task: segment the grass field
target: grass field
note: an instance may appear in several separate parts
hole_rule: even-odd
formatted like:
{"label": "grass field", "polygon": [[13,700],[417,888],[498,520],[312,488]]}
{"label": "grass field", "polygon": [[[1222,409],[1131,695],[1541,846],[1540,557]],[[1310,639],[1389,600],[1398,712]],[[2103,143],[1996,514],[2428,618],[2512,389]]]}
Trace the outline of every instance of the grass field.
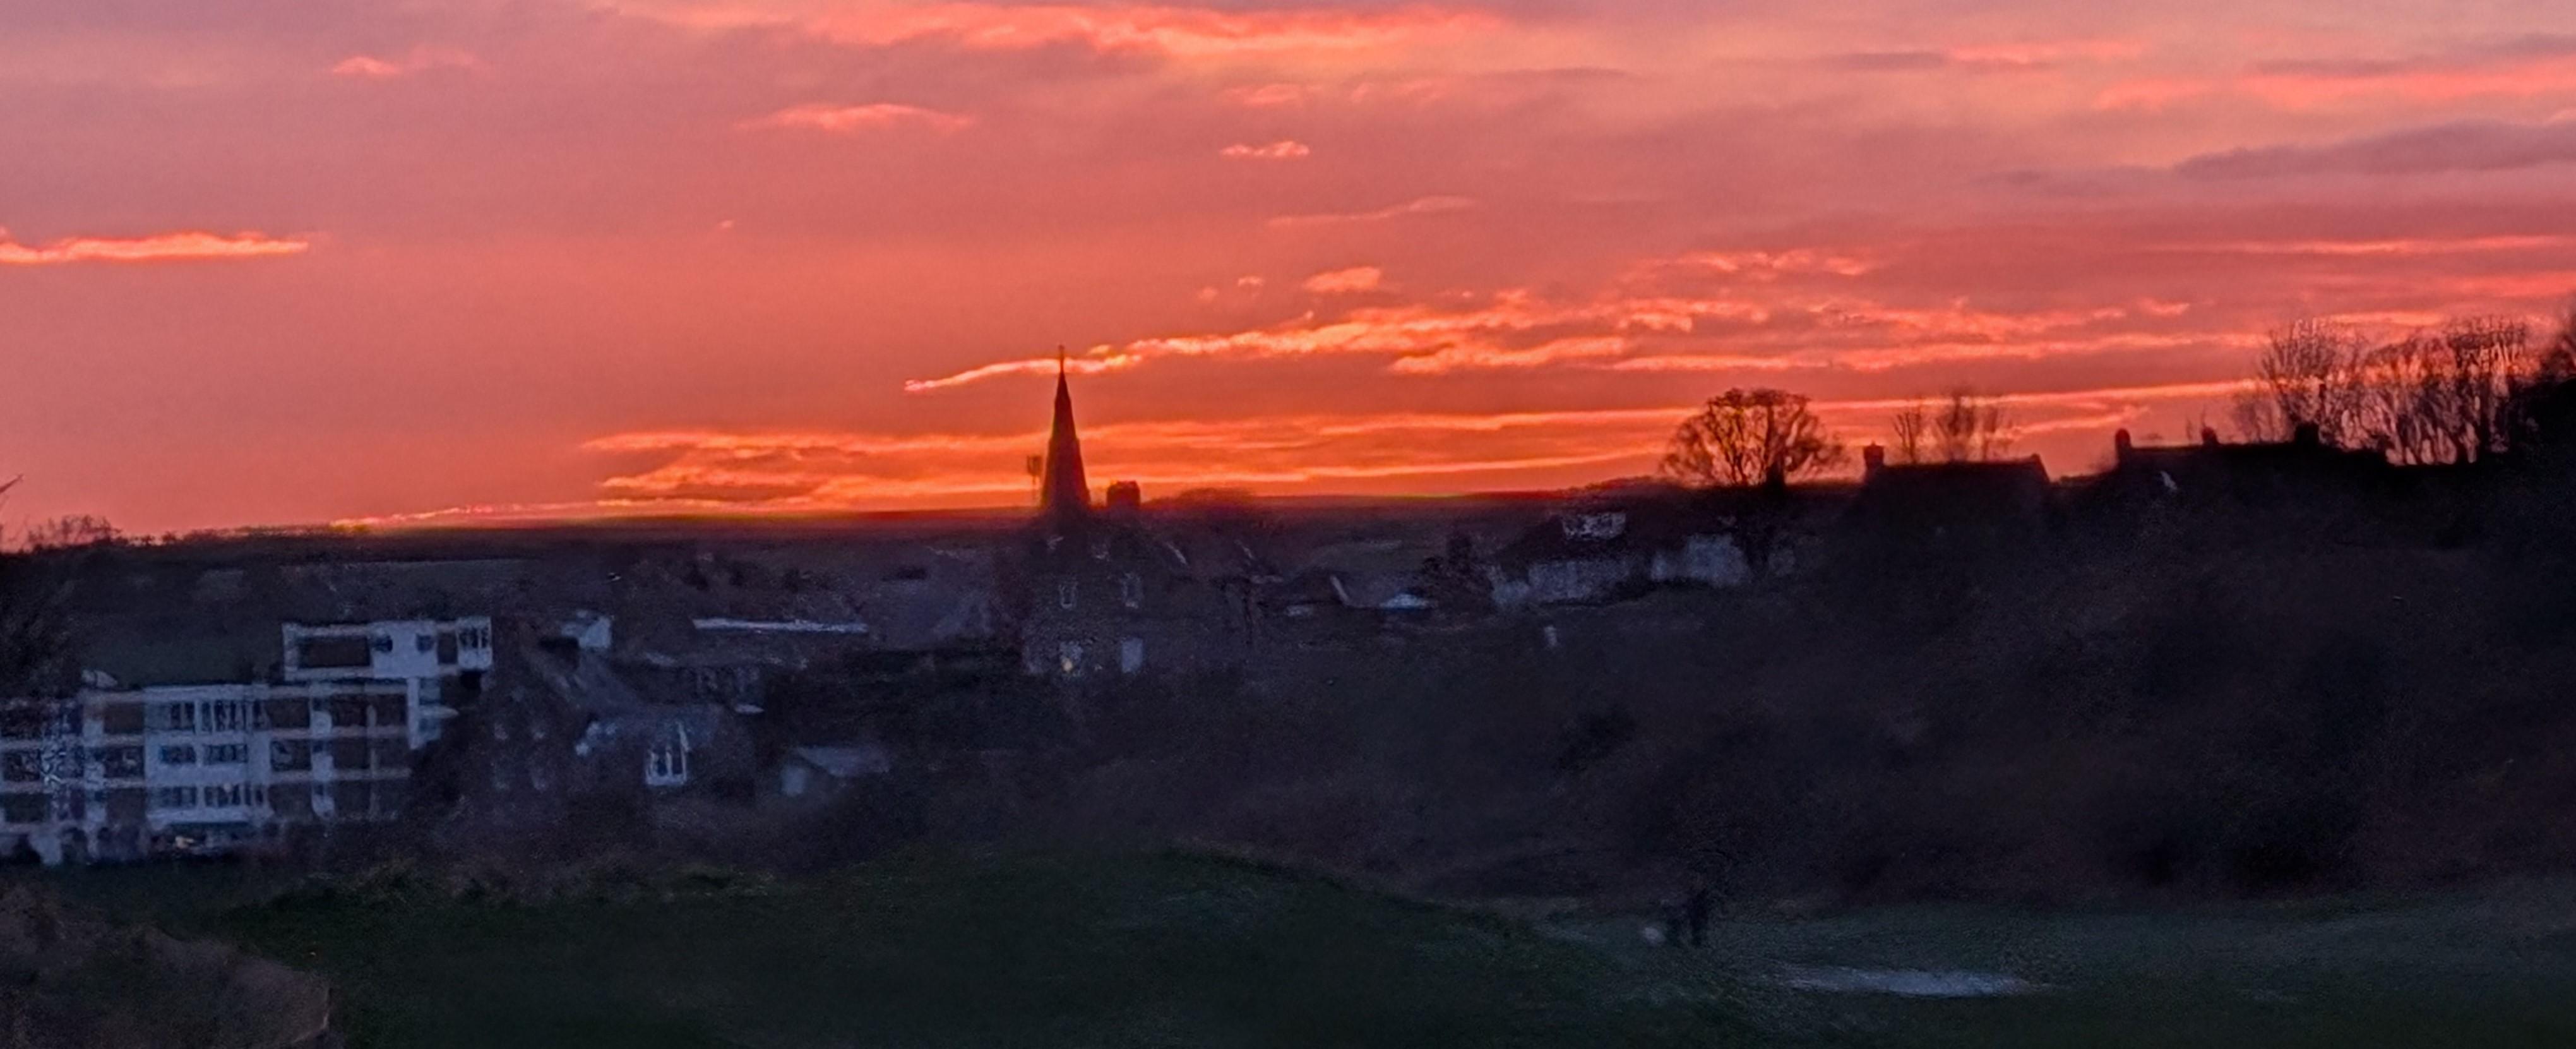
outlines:
{"label": "grass field", "polygon": [[[1705,952],[1645,946],[1632,919],[1532,925],[1370,894],[1294,873],[1189,855],[909,857],[759,895],[523,906],[341,900],[242,908],[255,889],[224,869],[85,872],[60,884],[99,906],[199,934],[221,935],[332,979],[353,1045],[368,1047],[653,1046],[1846,1046],[2363,1047],[2576,1045],[2576,886],[2526,885],[2430,899],[2083,914],[1956,908],[1880,910],[1819,919],[1724,921]],[[1783,966],[2004,973],[2042,986],[2026,995],[1955,1000],[1799,990],[1782,982]]]}

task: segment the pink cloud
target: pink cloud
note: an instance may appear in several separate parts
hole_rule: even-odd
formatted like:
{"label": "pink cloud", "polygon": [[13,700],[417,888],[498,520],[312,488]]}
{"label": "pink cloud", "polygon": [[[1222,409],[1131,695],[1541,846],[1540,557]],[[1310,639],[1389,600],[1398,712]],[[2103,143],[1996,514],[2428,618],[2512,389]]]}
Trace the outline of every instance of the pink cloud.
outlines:
{"label": "pink cloud", "polygon": [[1774,280],[1785,276],[1822,274],[1844,277],[1864,276],[1881,266],[1880,262],[1854,254],[1826,252],[1809,249],[1793,249],[1784,251],[1712,251],[1691,253],[1672,258],[1653,260],[1642,268],[1642,272],[1669,271],[1699,271],[1712,274],[1741,275],[1760,280]]}
{"label": "pink cloud", "polygon": [[2378,100],[2415,104],[2441,104],[2481,98],[2527,98],[2576,91],[2576,38],[2529,38],[2516,43],[2464,49],[2456,52],[2397,59],[2335,59],[2268,62],[2225,75],[2139,78],[2105,87],[2095,98],[2096,109],[2160,110],[2182,101],[2221,95],[2248,96],[2280,109],[2301,110]]}
{"label": "pink cloud", "polygon": [[881,103],[841,106],[817,103],[793,106],[737,124],[743,130],[795,129],[841,134],[909,128],[917,128],[943,134],[961,131],[975,123],[971,116],[894,103]]}
{"label": "pink cloud", "polygon": [[1234,11],[1207,7],[1153,4],[1025,4],[954,2],[823,11],[800,19],[771,11],[725,6],[659,11],[636,8],[637,13],[705,28],[790,25],[815,36],[842,44],[883,46],[917,40],[945,40],[971,50],[1012,51],[1071,43],[1102,51],[1143,51],[1183,58],[1249,58],[1356,52],[1394,47],[1499,26],[1500,18],[1482,10],[1417,5],[1376,12],[1327,6]]}
{"label": "pink cloud", "polygon": [[2149,47],[2139,40],[2116,38],[2083,38],[2076,39],[2011,42],[1953,47],[1944,52],[1953,62],[1969,65],[1994,65],[2020,67],[2042,67],[2070,61],[2106,63],[2134,60],[2144,55]]}
{"label": "pink cloud", "polygon": [[2102,89],[2094,99],[2094,107],[2101,110],[2160,111],[2182,102],[2202,99],[2218,93],[2225,88],[2221,83],[2209,80],[2162,77],[2149,77],[2122,81]]}
{"label": "pink cloud", "polygon": [[1374,210],[1350,213],[1320,213],[1274,216],[1267,223],[1274,228],[1287,228],[1379,222],[1405,217],[1466,211],[1477,207],[1477,202],[1470,198],[1454,196],[1429,196]]}
{"label": "pink cloud", "polygon": [[366,79],[392,79],[440,69],[476,68],[481,64],[474,55],[458,50],[420,46],[401,56],[390,60],[362,54],[349,57],[332,66],[328,72],[336,76]]}
{"label": "pink cloud", "polygon": [[1221,157],[1231,160],[1260,161],[1286,161],[1304,159],[1311,155],[1311,149],[1303,143],[1291,140],[1282,140],[1264,145],[1237,144],[1228,146],[1218,152]]}
{"label": "pink cloud", "polygon": [[305,239],[271,237],[254,231],[227,235],[198,231],[185,231],[130,238],[71,237],[36,246],[17,243],[0,228],[0,266],[41,266],[91,262],[142,262],[233,259],[291,255],[306,252],[311,244]]}
{"label": "pink cloud", "polygon": [[2155,250],[2253,255],[2344,257],[2414,257],[2553,250],[2576,247],[2576,237],[2545,235],[2497,235],[2489,236],[2358,239],[2326,239],[2204,242],[2163,246]]}
{"label": "pink cloud", "polygon": [[1308,292],[1324,295],[1362,293],[1378,289],[1382,285],[1383,271],[1375,266],[1361,266],[1315,274],[1302,283],[1302,287]]}

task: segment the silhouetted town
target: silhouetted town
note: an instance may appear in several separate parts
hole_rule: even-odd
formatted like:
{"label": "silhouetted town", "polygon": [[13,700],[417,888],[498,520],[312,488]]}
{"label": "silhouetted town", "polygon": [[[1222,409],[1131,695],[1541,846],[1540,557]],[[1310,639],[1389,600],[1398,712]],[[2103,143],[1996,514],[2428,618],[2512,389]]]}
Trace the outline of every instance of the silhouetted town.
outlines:
{"label": "silhouetted town", "polygon": [[[1414,653],[1511,648],[1618,660],[1650,638],[1691,639],[1728,658],[1710,617],[1833,565],[2044,564],[2060,553],[2143,543],[2176,531],[2221,543],[2437,550],[2460,545],[2488,508],[2500,460],[2398,467],[2382,451],[2333,448],[2310,422],[2282,441],[2143,444],[2120,432],[2105,472],[2054,479],[2039,458],[1904,455],[1868,445],[1856,480],[1696,489],[1649,481],[1553,495],[1314,506],[1203,492],[1150,503],[1134,482],[1112,482],[1094,499],[1068,379],[1059,375],[1034,513],[845,525],[653,525],[96,547],[77,590],[76,686],[10,701],[0,725],[0,816],[17,852],[52,864],[227,853],[284,854],[391,836],[476,844],[555,835],[604,819],[639,834],[725,835],[864,795],[991,801],[1094,740],[1147,682],[1187,704],[1325,688]],[[868,829],[889,839],[918,831],[919,813]]]}

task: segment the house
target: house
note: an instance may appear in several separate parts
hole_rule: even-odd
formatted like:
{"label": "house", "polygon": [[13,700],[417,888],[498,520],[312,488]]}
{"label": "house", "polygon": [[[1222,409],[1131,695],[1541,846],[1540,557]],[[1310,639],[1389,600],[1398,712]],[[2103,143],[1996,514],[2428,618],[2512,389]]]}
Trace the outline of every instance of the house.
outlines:
{"label": "house", "polygon": [[748,757],[747,736],[736,723],[733,708],[689,693],[637,688],[612,662],[606,649],[584,645],[574,638],[550,637],[520,648],[522,663],[532,681],[552,703],[552,718],[567,729],[563,735],[580,771],[572,780],[576,788],[617,790],[639,785],[651,791],[672,791],[730,775],[738,778]]}
{"label": "house", "polygon": [[1042,476],[1040,513],[1021,535],[1012,592],[1024,673],[1066,680],[1208,669],[1240,664],[1248,622],[1239,596],[1200,577],[1180,549],[1155,533],[1143,516],[1140,490],[1132,483],[1113,485],[1105,508],[1091,505],[1068,383],[1060,372]]}
{"label": "house", "polygon": [[437,751],[441,787],[453,792],[454,808],[446,813],[449,831],[467,834],[551,829],[573,816],[573,800],[586,796],[633,795],[647,800],[673,794],[732,791],[748,795],[753,785],[750,739],[733,708],[703,699],[652,667],[622,667],[614,661],[609,631],[573,631],[522,622],[507,625],[495,651],[496,677],[480,703],[459,718],[448,742]]}
{"label": "house", "polygon": [[776,797],[790,803],[818,803],[841,797],[858,783],[891,775],[894,768],[893,754],[880,744],[865,742],[832,746],[804,746],[788,748],[777,765]]}
{"label": "house", "polygon": [[2301,425],[2287,442],[2223,443],[2214,430],[2204,429],[2197,443],[2168,446],[2137,446],[2126,429],[2114,433],[2114,467],[2095,481],[2095,490],[2134,504],[2252,507],[2304,503],[2380,493],[2395,475],[2383,452],[2373,449],[2341,449],[2323,443],[2315,425]]}
{"label": "house", "polygon": [[1864,469],[1862,482],[1843,518],[1847,528],[1862,539],[1911,547],[1969,548],[2029,538],[2045,529],[2052,507],[2052,485],[2040,456],[1994,461],[1888,463],[1883,448],[1873,443],[1863,449]]}
{"label": "house", "polygon": [[1555,515],[1500,550],[1490,571],[1493,601],[1498,607],[1598,603],[1631,597],[1659,585],[1692,585],[1721,588],[1739,586],[1751,579],[1751,569],[1734,533],[1737,521],[1670,496],[1660,499],[1589,505]]}
{"label": "house", "polygon": [[278,680],[124,687],[105,674],[89,674],[89,687],[64,700],[19,700],[0,707],[0,832],[25,843],[49,864],[178,852],[220,851],[276,839],[297,828],[384,821],[399,815],[409,797],[415,752],[440,737],[443,725],[478,694],[492,665],[492,623],[487,617],[282,626]]}
{"label": "house", "polygon": [[1333,619],[1350,606],[1339,574],[1327,568],[1308,568],[1295,573],[1262,590],[1256,601],[1265,617],[1292,622],[1311,622]]}

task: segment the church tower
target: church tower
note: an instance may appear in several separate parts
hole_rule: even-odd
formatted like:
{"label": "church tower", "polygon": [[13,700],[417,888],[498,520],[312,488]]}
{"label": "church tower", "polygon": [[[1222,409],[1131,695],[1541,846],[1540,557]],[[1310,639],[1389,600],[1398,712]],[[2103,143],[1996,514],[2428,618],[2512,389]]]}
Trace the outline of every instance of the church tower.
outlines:
{"label": "church tower", "polygon": [[1040,500],[1041,516],[1053,522],[1066,522],[1087,516],[1090,509],[1090,497],[1073,410],[1063,353],[1059,350],[1059,371],[1054,403],[1052,423],[1042,476]]}

